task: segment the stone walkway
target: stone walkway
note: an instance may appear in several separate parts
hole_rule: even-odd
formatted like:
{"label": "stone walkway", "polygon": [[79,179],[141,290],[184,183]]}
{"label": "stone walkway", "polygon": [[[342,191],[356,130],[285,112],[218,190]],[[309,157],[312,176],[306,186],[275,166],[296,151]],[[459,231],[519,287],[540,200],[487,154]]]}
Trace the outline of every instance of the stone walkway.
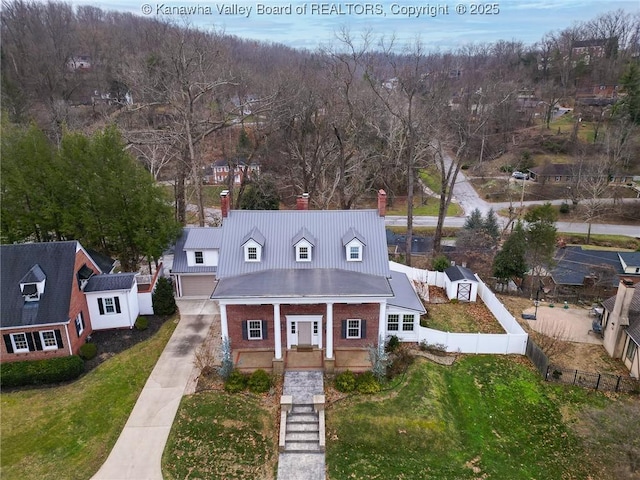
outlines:
{"label": "stone walkway", "polygon": [[[325,455],[317,453],[279,453],[277,480],[325,480]],[[323,380],[323,373],[319,371],[287,371],[284,376],[283,395],[291,395],[293,399],[293,404],[313,404],[313,395],[320,395],[324,393]]]}

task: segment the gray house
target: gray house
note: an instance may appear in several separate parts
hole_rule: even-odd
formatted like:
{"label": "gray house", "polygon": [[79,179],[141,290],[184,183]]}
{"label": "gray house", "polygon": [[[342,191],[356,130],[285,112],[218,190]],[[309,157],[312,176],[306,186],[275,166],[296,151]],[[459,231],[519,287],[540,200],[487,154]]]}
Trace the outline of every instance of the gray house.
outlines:
{"label": "gray house", "polygon": [[222,228],[202,227],[186,228],[176,244],[171,274],[177,297],[209,298],[214,288],[219,260],[219,254],[222,238]]}
{"label": "gray house", "polygon": [[379,191],[378,210],[309,211],[307,201],[298,202],[298,211],[261,211],[229,210],[226,195],[222,195],[223,232],[216,275],[217,282],[211,298],[220,303],[222,337],[230,341],[233,351],[233,361],[237,368],[247,370],[261,368],[278,372],[288,368],[315,368],[327,370],[365,370],[371,367],[367,348],[390,335],[396,335],[404,341],[416,341],[420,314],[425,311],[405,274],[390,271],[388,259],[384,221],[386,206],[386,193]]}

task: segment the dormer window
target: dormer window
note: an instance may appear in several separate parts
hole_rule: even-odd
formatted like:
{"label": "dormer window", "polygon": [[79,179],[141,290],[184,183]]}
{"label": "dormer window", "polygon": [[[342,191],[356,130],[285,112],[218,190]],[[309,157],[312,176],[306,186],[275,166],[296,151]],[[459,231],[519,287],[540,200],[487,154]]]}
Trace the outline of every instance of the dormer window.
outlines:
{"label": "dormer window", "polygon": [[40,266],[36,263],[20,281],[20,289],[23,297],[26,302],[34,302],[39,300],[41,295],[44,293],[46,277]]}
{"label": "dormer window", "polygon": [[348,232],[342,237],[342,241],[345,248],[345,255],[347,261],[357,261],[359,262],[363,260],[363,248],[365,245],[364,237],[360,234],[353,228],[350,228]]}
{"label": "dormer window", "polygon": [[204,256],[202,251],[195,251],[194,253],[195,259],[195,263],[198,264],[204,264]]}
{"label": "dormer window", "polygon": [[295,249],[296,262],[312,262],[312,257],[313,249],[317,242],[315,238],[306,228],[302,228],[291,241]]}
{"label": "dormer window", "polygon": [[33,283],[25,284],[21,285],[22,289],[22,294],[26,302],[27,301],[38,301],[40,296],[37,288],[37,284]]}
{"label": "dormer window", "polygon": [[254,228],[249,234],[245,236],[242,246],[244,250],[244,254],[245,262],[260,262],[262,255],[262,249],[265,242],[265,238],[257,228]]}

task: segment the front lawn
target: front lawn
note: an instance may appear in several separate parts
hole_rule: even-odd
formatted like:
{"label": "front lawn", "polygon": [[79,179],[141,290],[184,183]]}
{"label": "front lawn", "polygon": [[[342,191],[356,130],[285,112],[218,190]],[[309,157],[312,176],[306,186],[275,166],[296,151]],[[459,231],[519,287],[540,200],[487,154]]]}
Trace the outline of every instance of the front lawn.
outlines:
{"label": "front lawn", "polygon": [[604,395],[584,390],[559,388],[543,383],[536,373],[512,357],[482,356],[470,356],[462,358],[450,368],[419,359],[410,370],[405,383],[398,388],[375,397],[353,396],[330,407],[327,411],[327,466],[330,479],[500,479],[521,480],[612,478],[598,462],[599,458],[590,454],[582,440],[565,422],[570,413],[587,407],[602,410],[610,401]]}
{"label": "front lawn", "polygon": [[260,399],[268,403],[269,398],[240,394],[228,394],[222,391],[205,391],[183,398],[171,431],[163,456],[163,473],[165,478],[172,479],[199,478],[232,480],[233,479],[273,479],[278,455],[276,441],[277,409],[267,407]]}
{"label": "front lawn", "polygon": [[116,355],[76,381],[65,385],[1,393],[0,400],[2,421],[0,459],[0,476],[3,480],[88,479],[95,473],[106,459],[121,432],[132,409],[151,371],[174,330],[176,323],[169,319],[162,326],[155,336]]}

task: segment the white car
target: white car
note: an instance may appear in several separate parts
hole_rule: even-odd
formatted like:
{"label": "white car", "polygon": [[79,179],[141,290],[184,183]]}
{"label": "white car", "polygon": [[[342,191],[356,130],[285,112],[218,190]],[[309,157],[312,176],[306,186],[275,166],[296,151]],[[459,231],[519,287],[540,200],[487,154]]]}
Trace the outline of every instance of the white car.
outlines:
{"label": "white car", "polygon": [[512,174],[512,177],[516,179],[520,179],[527,180],[529,179],[529,175],[526,173],[518,171],[514,171]]}

